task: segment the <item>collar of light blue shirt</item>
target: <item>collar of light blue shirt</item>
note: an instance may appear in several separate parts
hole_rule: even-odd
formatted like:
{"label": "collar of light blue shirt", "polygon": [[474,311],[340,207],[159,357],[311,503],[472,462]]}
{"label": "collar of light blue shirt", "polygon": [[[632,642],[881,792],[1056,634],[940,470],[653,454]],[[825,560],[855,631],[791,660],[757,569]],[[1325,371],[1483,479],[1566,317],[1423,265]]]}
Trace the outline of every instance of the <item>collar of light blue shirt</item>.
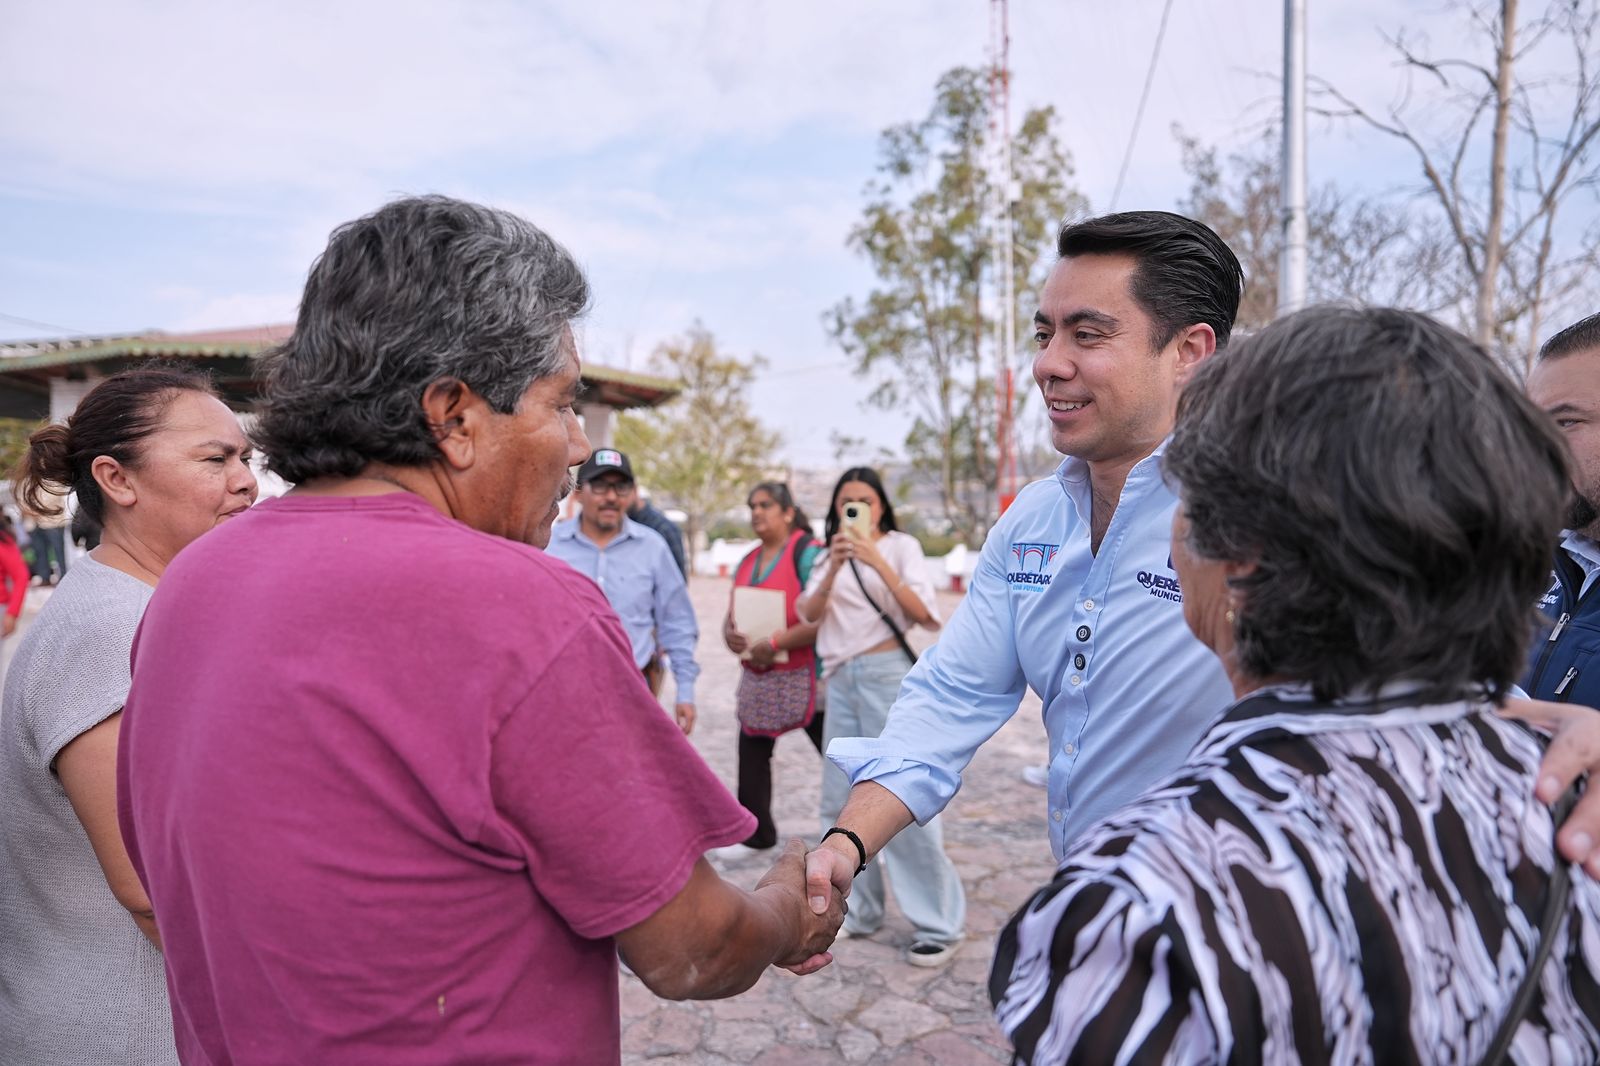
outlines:
{"label": "collar of light blue shirt", "polygon": [[[1054,477],[1066,487],[1070,483],[1084,484],[1089,480],[1090,472],[1089,462],[1076,456],[1066,455],[1054,472]],[[1133,469],[1137,470],[1153,463],[1159,463],[1171,438],[1170,435],[1161,440],[1151,454],[1136,464]]]}
{"label": "collar of light blue shirt", "polygon": [[[556,524],[552,527],[552,539],[580,540],[585,544],[598,550],[599,546],[581,532],[581,517],[576,516],[572,518]],[[621,528],[617,536],[607,543],[607,547],[620,541],[635,537],[640,526],[630,518],[624,516]]]}

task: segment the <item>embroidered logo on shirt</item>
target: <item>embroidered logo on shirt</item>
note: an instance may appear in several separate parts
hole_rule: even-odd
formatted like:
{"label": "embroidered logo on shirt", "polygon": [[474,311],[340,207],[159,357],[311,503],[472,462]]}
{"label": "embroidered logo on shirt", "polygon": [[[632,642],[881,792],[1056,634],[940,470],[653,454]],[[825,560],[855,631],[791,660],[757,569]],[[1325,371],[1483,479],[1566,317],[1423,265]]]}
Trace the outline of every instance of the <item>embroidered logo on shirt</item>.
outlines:
{"label": "embroidered logo on shirt", "polygon": [[1016,569],[1006,574],[1009,585],[1039,592],[1050,583],[1051,577],[1045,570],[1059,552],[1059,544],[1015,542],[1010,546]]}
{"label": "embroidered logo on shirt", "polygon": [[1561,586],[1557,575],[1552,571],[1551,578],[1553,583],[1551,587],[1538,602],[1538,608],[1543,609],[1553,606],[1557,603]]}
{"label": "embroidered logo on shirt", "polygon": [[[1183,602],[1182,591],[1176,576],[1169,577],[1142,570],[1137,573],[1137,581],[1151,596],[1179,603]],[[1170,553],[1166,565],[1166,570],[1173,571]]]}

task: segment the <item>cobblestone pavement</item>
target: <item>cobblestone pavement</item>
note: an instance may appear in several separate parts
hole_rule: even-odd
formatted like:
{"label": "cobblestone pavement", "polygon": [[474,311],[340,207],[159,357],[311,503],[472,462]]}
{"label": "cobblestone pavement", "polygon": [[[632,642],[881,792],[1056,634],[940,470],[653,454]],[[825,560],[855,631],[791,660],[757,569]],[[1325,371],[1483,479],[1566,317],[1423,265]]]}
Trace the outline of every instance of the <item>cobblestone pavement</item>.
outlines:
{"label": "cobblestone pavement", "polygon": [[[803,979],[772,968],[745,994],[724,1001],[673,1003],[657,999],[634,976],[622,976],[623,1063],[783,1066],[819,1063],[913,1066],[1009,1063],[1007,1044],[990,1017],[986,987],[994,939],[1011,914],[1053,871],[1045,825],[1045,793],[1022,782],[1020,770],[1042,760],[1046,747],[1037,698],[1030,695],[1020,712],[979,752],[964,777],[964,786],[944,816],[945,847],[961,874],[968,898],[967,938],[960,952],[942,969],[915,968],[902,960],[912,930],[891,904],[882,929],[870,939],[839,942],[833,965]],[[727,579],[696,577],[689,583],[701,627],[698,723],[690,739],[731,791],[736,781],[736,724],[733,705],[738,663],[721,645],[720,628],[731,585]],[[782,837],[816,838],[821,760],[802,734],[781,738],[774,757],[774,813]],[[717,862],[727,878],[751,888],[770,863],[754,853],[749,858]],[[948,619],[960,597],[941,594],[941,612]],[[912,643],[925,646],[933,637],[918,629]]]}

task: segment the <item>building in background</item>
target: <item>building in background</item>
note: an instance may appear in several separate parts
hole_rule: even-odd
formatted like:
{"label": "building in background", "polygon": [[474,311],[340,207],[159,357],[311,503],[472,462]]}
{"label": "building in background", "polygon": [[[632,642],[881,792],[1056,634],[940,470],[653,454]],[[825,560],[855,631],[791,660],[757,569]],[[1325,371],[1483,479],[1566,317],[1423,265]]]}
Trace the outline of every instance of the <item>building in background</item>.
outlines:
{"label": "building in background", "polygon": [[[108,336],[80,336],[0,343],[0,418],[61,421],[70,415],[83,395],[105,376],[155,358],[185,361],[208,373],[224,401],[245,416],[253,410],[260,391],[254,373],[256,358],[291,335],[292,325],[276,325],[185,333],[147,332]],[[667,379],[585,363],[582,375],[585,391],[579,412],[592,446],[611,446],[615,411],[656,406],[678,395],[680,385]]]}

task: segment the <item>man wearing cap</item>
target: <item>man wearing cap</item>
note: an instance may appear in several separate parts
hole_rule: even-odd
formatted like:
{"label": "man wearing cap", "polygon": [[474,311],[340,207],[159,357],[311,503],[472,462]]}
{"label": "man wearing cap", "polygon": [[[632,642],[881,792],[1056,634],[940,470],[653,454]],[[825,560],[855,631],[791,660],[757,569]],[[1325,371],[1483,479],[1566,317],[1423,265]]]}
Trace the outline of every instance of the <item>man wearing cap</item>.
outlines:
{"label": "man wearing cap", "polygon": [[694,683],[699,671],[693,652],[699,633],[683,576],[662,536],[627,517],[636,489],[629,459],[618,450],[598,448],[579,469],[576,497],[582,509],[578,517],[554,525],[547,551],[595,581],[616,611],[631,642],[635,660],[654,693],[660,694],[663,653],[669,661],[676,685],[674,714],[680,728],[688,735],[695,721]]}

